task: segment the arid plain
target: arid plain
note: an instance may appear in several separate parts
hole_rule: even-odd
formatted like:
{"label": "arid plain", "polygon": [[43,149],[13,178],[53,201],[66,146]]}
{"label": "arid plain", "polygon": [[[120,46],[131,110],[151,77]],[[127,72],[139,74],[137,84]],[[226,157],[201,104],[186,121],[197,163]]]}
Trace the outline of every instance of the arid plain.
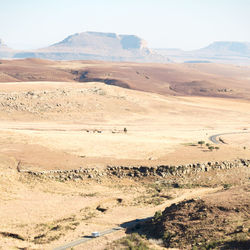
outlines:
{"label": "arid plain", "polygon": [[[90,168],[100,172],[108,166],[153,167],[164,165],[183,165],[197,163],[232,161],[239,159],[250,159],[250,125],[250,67],[214,64],[160,64],[114,63],[91,61],[50,61],[35,59],[1,60],[0,67],[0,177],[0,249],[50,249],[96,231],[101,231],[131,220],[153,216],[157,210],[162,210],[167,206],[185,199],[201,197],[209,193],[224,192],[225,187],[231,186],[234,193],[247,196],[247,192],[235,192],[249,183],[249,168],[222,169],[177,176],[134,177],[110,176],[89,176],[81,179],[57,179],[52,176],[33,176],[27,171],[72,170]],[[114,247],[111,242],[124,236],[125,231],[120,231],[78,246],[73,249],[108,249]],[[218,138],[225,143],[215,144],[210,141],[209,136],[221,134]],[[165,244],[154,241],[147,243],[152,248],[159,249]],[[197,141],[203,141],[209,145],[198,145]],[[242,206],[250,202],[245,198]],[[209,150],[211,145],[219,148]],[[183,188],[174,188],[176,183]]]}

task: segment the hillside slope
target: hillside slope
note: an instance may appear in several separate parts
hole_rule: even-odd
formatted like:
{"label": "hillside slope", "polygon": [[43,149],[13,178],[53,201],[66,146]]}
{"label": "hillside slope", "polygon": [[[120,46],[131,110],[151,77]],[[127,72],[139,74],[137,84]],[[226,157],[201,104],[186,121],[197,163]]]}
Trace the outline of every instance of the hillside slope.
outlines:
{"label": "hillside slope", "polygon": [[155,218],[151,225],[148,225],[150,232],[156,237],[162,237],[165,247],[192,249],[248,249],[250,241],[249,232],[249,193],[246,185],[241,187],[234,187],[233,189],[224,191],[224,190],[212,195],[208,195],[202,199],[193,200],[193,199],[184,201],[180,203],[171,205],[164,210],[161,216]]}
{"label": "hillside slope", "polygon": [[178,49],[155,49],[158,53],[166,56],[172,60],[176,62],[180,62],[193,63],[195,62],[200,63],[212,62],[233,64],[248,65],[250,64],[250,43],[248,42],[221,41],[216,41],[218,42],[214,42],[203,48],[191,51],[185,51]]}
{"label": "hillside slope", "polygon": [[22,60],[0,60],[0,82],[27,81],[53,81],[94,82],[102,82],[110,85],[114,85],[127,88],[167,95],[198,96],[221,97],[239,98],[250,99],[250,68],[230,65],[214,64],[160,64],[128,63],[118,63],[91,61],[68,61],[60,62],[37,59],[26,59]]}

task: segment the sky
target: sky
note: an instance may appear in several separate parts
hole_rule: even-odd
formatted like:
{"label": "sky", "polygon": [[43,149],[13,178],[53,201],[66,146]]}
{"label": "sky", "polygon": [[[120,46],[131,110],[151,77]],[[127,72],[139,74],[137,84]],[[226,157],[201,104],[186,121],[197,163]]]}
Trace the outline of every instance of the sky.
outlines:
{"label": "sky", "polygon": [[0,0],[0,38],[10,47],[17,49],[32,49],[44,47],[60,41],[72,34],[87,31],[110,32],[121,34],[135,34],[147,41],[149,48],[178,48],[186,50],[198,49],[206,46],[212,42],[217,41],[246,41],[250,42],[250,0]]}

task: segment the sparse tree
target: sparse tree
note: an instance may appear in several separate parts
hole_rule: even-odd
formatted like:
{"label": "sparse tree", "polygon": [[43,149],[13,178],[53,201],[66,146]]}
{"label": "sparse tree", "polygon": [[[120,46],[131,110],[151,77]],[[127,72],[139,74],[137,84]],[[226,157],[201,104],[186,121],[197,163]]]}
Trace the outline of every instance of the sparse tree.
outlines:
{"label": "sparse tree", "polygon": [[209,147],[211,145],[208,143],[206,143],[206,146]]}
{"label": "sparse tree", "polygon": [[202,146],[201,147],[205,144],[205,141],[198,141],[198,144]]}
{"label": "sparse tree", "polygon": [[214,146],[210,146],[207,148],[211,151],[215,150],[214,149]]}
{"label": "sparse tree", "polygon": [[127,133],[127,128],[125,127],[124,129],[124,133]]}
{"label": "sparse tree", "polygon": [[219,148],[217,145],[215,148],[216,151],[220,149]]}

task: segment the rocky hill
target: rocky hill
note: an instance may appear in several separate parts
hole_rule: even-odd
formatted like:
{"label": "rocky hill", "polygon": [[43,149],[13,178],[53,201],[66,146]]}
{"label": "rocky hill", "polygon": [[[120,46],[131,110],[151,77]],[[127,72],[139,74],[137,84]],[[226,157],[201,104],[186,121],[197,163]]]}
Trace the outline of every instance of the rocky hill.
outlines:
{"label": "rocky hill", "polygon": [[241,187],[235,187],[231,189],[226,188],[223,190],[212,195],[208,195],[202,199],[194,199],[183,201],[177,204],[173,204],[165,209],[162,213],[160,211],[156,213],[151,223],[148,223],[147,228],[149,232],[149,235],[162,239],[164,246],[168,248],[189,249],[249,249],[248,247],[250,242],[249,231],[249,194],[245,185]]}
{"label": "rocky hill", "polygon": [[120,35],[113,33],[89,32],[84,32],[71,35],[59,42],[48,47],[33,51],[20,52],[15,54],[14,58],[24,58],[31,57],[48,59],[61,60],[95,60],[118,61],[126,61],[149,62],[168,62],[167,57],[158,54],[152,51],[147,47],[146,42],[137,36],[133,35]]}
{"label": "rocky hill", "polygon": [[229,56],[229,55],[233,56],[237,56],[250,57],[250,43],[246,42],[239,42],[221,41],[217,41],[219,42],[215,42],[206,47],[202,49],[198,50],[198,52],[203,53],[208,53],[215,56],[222,55]]}
{"label": "rocky hill", "polygon": [[222,41],[217,41],[219,42],[214,42],[207,46],[203,48],[197,50],[189,51],[185,51],[177,49],[155,49],[159,54],[164,55],[176,62],[195,63],[206,63],[211,62],[224,63],[239,64],[243,64],[250,65],[250,42],[244,42]]}
{"label": "rocky hill", "polygon": [[236,64],[250,65],[250,42],[243,42],[221,41],[215,42],[203,48],[191,51],[185,51],[178,49],[160,48],[162,49],[150,49],[145,41],[136,35],[121,35],[114,33],[93,32],[89,31],[71,35],[60,41],[45,48],[34,50],[19,51],[11,49],[0,40],[0,58],[37,58],[53,60],[91,60],[114,61],[141,62],[152,62],[163,63],[172,62],[199,63],[211,63],[209,62]]}

